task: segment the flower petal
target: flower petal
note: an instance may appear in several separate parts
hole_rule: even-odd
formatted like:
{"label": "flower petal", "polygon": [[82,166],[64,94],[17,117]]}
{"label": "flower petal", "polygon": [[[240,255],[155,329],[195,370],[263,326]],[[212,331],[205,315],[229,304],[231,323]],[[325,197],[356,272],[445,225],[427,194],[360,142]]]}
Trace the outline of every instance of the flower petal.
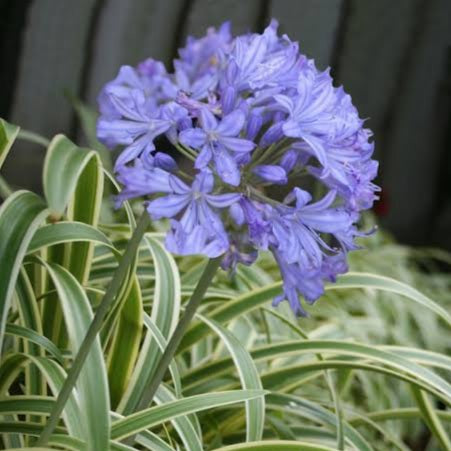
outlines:
{"label": "flower petal", "polygon": [[179,178],[174,175],[170,175],[169,178],[169,184],[174,193],[183,195],[184,194],[188,194],[191,192],[191,188],[186,184]]}
{"label": "flower petal", "polygon": [[199,118],[201,126],[202,126],[203,130],[208,131],[206,132],[215,130],[218,124],[218,122],[215,117],[208,108],[201,108],[199,112]]}
{"label": "flower petal", "polygon": [[213,206],[217,208],[226,208],[239,201],[241,197],[241,194],[237,193],[226,193],[228,194],[211,195],[207,195],[206,198],[208,203],[212,206]]}
{"label": "flower petal", "polygon": [[202,149],[196,159],[196,161],[193,166],[197,169],[202,169],[206,168],[213,156],[213,152],[211,150],[210,144],[206,144]]}
{"label": "flower petal", "polygon": [[240,182],[240,172],[236,163],[234,159],[230,155],[227,151],[223,150],[215,151],[214,157],[216,169],[221,179],[225,182],[229,184],[234,186],[238,186]]}
{"label": "flower petal", "polygon": [[178,214],[183,208],[187,206],[190,200],[190,195],[187,194],[183,195],[172,194],[158,198],[148,203],[147,210],[151,215],[155,219],[167,218],[171,218]]}
{"label": "flower petal", "polygon": [[185,145],[196,149],[200,149],[205,144],[207,137],[206,133],[202,129],[198,128],[192,128],[181,131],[179,135],[179,141]]}
{"label": "flower petal", "polygon": [[240,110],[236,110],[225,116],[216,128],[215,132],[223,137],[230,137],[237,136],[241,131],[244,125],[245,121],[245,117],[244,113]]}
{"label": "flower petal", "polygon": [[249,152],[254,149],[255,145],[252,141],[245,139],[230,137],[221,136],[217,139],[223,146],[232,151],[237,152]]}

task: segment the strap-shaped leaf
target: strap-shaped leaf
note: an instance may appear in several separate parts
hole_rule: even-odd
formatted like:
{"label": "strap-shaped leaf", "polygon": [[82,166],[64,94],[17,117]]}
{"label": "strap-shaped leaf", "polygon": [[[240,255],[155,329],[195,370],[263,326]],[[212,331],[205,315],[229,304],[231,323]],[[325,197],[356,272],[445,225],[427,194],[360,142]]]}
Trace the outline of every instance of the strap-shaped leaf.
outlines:
{"label": "strap-shaped leaf", "polygon": [[4,120],[0,118],[0,170],[19,132],[20,128],[17,126],[10,124]]}
{"label": "strap-shaped leaf", "polygon": [[49,146],[44,163],[43,176],[43,182],[44,192],[50,208],[53,214],[57,216],[62,216],[68,205],[69,201],[75,192],[77,185],[77,181],[88,163],[93,159],[98,158],[94,151],[76,146],[75,144],[63,135],[56,135],[52,140]]}
{"label": "strap-shaped leaf", "polygon": [[[125,393],[117,409],[120,413],[128,414],[133,412],[135,407],[138,403],[142,392],[144,391],[149,375],[152,372],[153,362],[158,361],[155,359],[160,358],[167,344],[166,340],[162,335],[158,328],[147,314],[144,314],[144,325],[147,330],[146,335],[140,350],[138,359],[129,384]],[[175,360],[173,360],[169,367],[177,397],[181,397],[182,391],[179,372]]]}
{"label": "strap-shaped leaf", "polygon": [[223,406],[256,398],[266,394],[267,392],[263,390],[235,390],[237,391],[218,392],[203,394],[181,399],[158,406],[149,408],[126,417],[114,423],[112,427],[112,438],[119,440],[138,433],[143,430],[172,419],[178,416],[201,411],[216,407]]}
{"label": "strap-shaped leaf", "polygon": [[[110,422],[109,413],[110,409],[106,368],[99,339],[97,336],[79,376],[76,386],[78,391],[85,427],[85,439],[93,449],[108,449]],[[69,339],[74,355],[78,350],[80,346],[92,320],[93,316],[89,301],[82,287],[72,274],[58,265],[44,263],[55,286],[62,309]]]}
{"label": "strap-shaped leaf", "polygon": [[245,444],[240,444],[217,448],[216,451],[239,451],[243,450],[248,451],[320,451],[335,451],[334,448],[330,448],[325,446],[296,441],[268,440],[269,441],[264,441]]}
{"label": "strap-shaped leaf", "polygon": [[5,334],[18,337],[31,342],[41,347],[50,353],[61,365],[63,362],[63,356],[60,350],[49,340],[44,336],[39,334],[33,330],[16,324],[6,324]]}
{"label": "strap-shaped leaf", "polygon": [[[91,153],[92,157],[87,162],[77,181],[76,188],[69,204],[67,213],[68,219],[91,225],[95,228],[98,224],[104,187],[104,177],[102,165],[99,157],[97,153]],[[92,263],[94,245],[90,241],[73,243],[70,247],[70,254],[68,266],[69,271],[83,284],[87,283]]]}
{"label": "strap-shaped leaf", "polygon": [[[336,430],[336,416],[331,412],[319,404],[294,395],[278,393],[274,392],[269,394],[266,399],[269,408],[286,411],[293,415],[299,416],[323,425],[332,430]],[[373,449],[367,441],[361,436],[359,432],[347,423],[345,421],[343,425],[345,437],[347,442],[360,451],[370,451]]]}
{"label": "strap-shaped leaf", "polygon": [[[443,308],[426,296],[421,293],[417,290],[401,282],[387,277],[366,273],[349,273],[339,277],[336,283],[330,284],[325,287],[329,291],[347,288],[364,288],[375,289],[399,294],[421,305],[434,312],[447,323],[451,325],[451,315],[446,312]],[[281,291],[282,283],[278,282],[266,287],[245,294],[237,298],[231,302],[228,302],[211,311],[209,317],[221,323],[225,323],[257,308],[272,300]],[[192,326],[188,330],[183,339],[178,350],[180,352],[190,346],[208,333],[208,326],[201,323],[197,323]]]}
{"label": "strap-shaped leaf", "polygon": [[[178,416],[172,419],[171,422],[178,433],[185,447],[191,451],[201,451],[205,448],[202,445],[201,433],[198,434],[193,423],[190,420],[190,414],[185,416]],[[166,403],[175,401],[177,399],[171,391],[163,385],[160,386],[155,396],[155,400],[157,404],[162,406]]]}
{"label": "strap-shaped leaf", "polygon": [[[54,394],[60,390],[63,384],[66,374],[63,368],[56,362],[45,358],[22,354],[10,354],[2,363],[0,367],[0,396],[4,397],[11,384],[24,365],[31,363],[35,365],[43,376]],[[68,431],[72,435],[79,438],[83,438],[86,433],[82,415],[77,400],[76,392],[73,392],[66,403],[63,413],[64,421]]]}
{"label": "strap-shaped leaf", "polygon": [[153,301],[151,318],[157,326],[165,338],[168,338],[175,328],[179,318],[180,306],[180,279],[177,266],[171,254],[165,250],[161,242],[150,234],[145,235],[145,241],[152,255],[155,269],[155,293]]}
{"label": "strap-shaped leaf", "polygon": [[[198,318],[209,326],[222,340],[230,353],[240,378],[241,384],[243,389],[262,389],[261,381],[256,367],[249,353],[235,336],[228,330],[216,322],[197,313]],[[246,401],[246,441],[257,441],[262,439],[265,417],[265,399],[262,397],[255,399]]]}
{"label": "strap-shaped leaf", "polygon": [[84,241],[104,245],[116,252],[117,252],[111,242],[104,233],[92,226],[81,222],[64,221],[53,224],[48,224],[41,227],[37,230],[30,243],[27,252],[28,254],[33,253],[43,248],[50,247],[58,244]]}
{"label": "strap-shaped leaf", "polygon": [[12,296],[22,261],[31,240],[37,228],[44,220],[48,213],[47,208],[43,200],[37,195],[27,191],[18,191],[9,197],[0,208],[0,261],[1,266],[0,289],[0,353],[8,313],[11,303]]}
{"label": "strap-shaped leaf", "polygon": [[121,399],[129,383],[136,361],[138,355],[142,332],[143,320],[143,308],[141,290],[136,276],[123,306],[121,310],[119,319],[108,354],[108,374],[112,407],[115,408]]}

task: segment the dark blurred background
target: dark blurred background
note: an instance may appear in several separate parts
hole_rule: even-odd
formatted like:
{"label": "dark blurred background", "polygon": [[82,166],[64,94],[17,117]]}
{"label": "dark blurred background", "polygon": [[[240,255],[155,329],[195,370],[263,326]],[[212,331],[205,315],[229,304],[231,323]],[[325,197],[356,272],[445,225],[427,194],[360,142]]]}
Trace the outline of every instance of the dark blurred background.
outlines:
{"label": "dark blurred background", "polygon": [[[127,0],[0,0],[0,116],[25,128],[49,137],[61,131],[79,142],[83,139],[77,117],[68,98],[76,96],[94,108],[97,93],[103,84],[114,77],[122,64],[134,64],[149,56],[163,60],[168,67],[188,34],[202,35],[207,27],[231,19],[234,32],[261,31],[273,16],[279,21],[281,30],[300,43],[301,51],[314,59],[320,68],[331,66],[337,84],[344,84],[364,118],[370,118],[367,124],[375,133],[377,156],[381,165],[379,183],[383,189],[382,199],[375,207],[380,220],[403,243],[438,246],[451,250],[451,0]],[[44,149],[19,141],[7,161],[3,174],[12,185],[39,189]]]}

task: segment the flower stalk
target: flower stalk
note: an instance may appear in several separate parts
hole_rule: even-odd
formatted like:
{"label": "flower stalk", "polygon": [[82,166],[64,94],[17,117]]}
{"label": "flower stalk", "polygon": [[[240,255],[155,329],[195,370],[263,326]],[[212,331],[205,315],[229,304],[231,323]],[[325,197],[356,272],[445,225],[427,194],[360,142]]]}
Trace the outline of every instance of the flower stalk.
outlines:
{"label": "flower stalk", "polygon": [[[207,290],[221,263],[223,255],[209,260],[194,290],[192,295],[185,308],[184,312],[171,337],[156,367],[157,369],[150,384],[146,388],[136,410],[139,411],[148,407],[151,403],[176,352],[179,345]],[[132,436],[127,439],[127,444],[132,444],[134,439]]]}

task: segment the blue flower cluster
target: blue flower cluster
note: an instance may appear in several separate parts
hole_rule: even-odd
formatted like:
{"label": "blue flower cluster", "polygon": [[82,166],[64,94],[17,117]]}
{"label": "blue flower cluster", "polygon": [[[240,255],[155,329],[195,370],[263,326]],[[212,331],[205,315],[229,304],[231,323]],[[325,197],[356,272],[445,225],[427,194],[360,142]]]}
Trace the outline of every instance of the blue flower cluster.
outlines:
{"label": "blue flower cluster", "polygon": [[[277,34],[277,24],[274,20],[262,34],[248,34],[232,38],[228,22],[216,30],[212,28],[200,39],[189,38],[174,64],[174,73],[167,73],[162,63],[149,59],[135,67],[123,66],[117,77],[106,85],[99,96],[100,116],[97,129],[99,139],[109,147],[125,147],[115,163],[115,171],[124,188],[120,200],[150,195],[146,208],[153,219],[170,218],[171,227],[166,238],[166,248],[179,255],[204,254],[209,257],[224,255],[223,268],[234,268],[237,263],[250,264],[256,259],[259,250],[269,250],[278,262],[284,283],[283,294],[274,300],[274,305],[286,299],[297,316],[305,314],[299,294],[310,304],[323,294],[325,280],[334,281],[337,275],[347,270],[346,253],[355,248],[354,238],[362,234],[357,228],[360,212],[371,207],[378,189],[372,182],[377,172],[377,162],[371,159],[374,147],[370,130],[364,128],[350,97],[340,88],[334,87],[328,70],[319,72],[312,61],[299,53],[298,43]],[[155,150],[154,139],[163,134],[191,165],[188,170],[166,153]],[[276,199],[266,193],[279,184],[279,192],[285,190],[286,198]],[[324,197],[312,199],[312,179],[320,187]]]}

